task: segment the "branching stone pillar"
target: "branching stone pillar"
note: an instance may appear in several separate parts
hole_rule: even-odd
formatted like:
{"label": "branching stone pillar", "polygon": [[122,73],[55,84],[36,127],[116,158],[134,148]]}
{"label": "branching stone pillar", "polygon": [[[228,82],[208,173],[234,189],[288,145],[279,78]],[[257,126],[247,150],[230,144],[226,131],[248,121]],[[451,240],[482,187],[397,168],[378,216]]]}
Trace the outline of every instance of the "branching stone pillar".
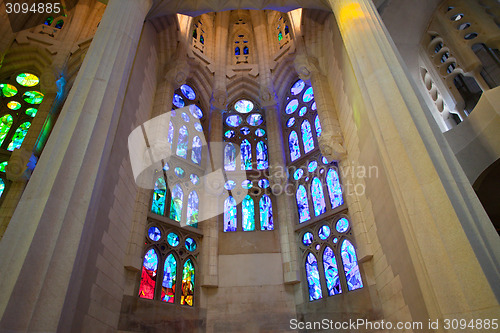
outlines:
{"label": "branching stone pillar", "polygon": [[39,161],[0,244],[0,265],[5,268],[0,279],[0,331],[31,332],[56,332],[60,324],[71,319],[61,317],[63,312],[72,315],[68,308],[76,305],[73,299],[66,299],[70,289],[74,292],[80,285],[69,285],[72,275],[85,273],[82,265],[88,253],[87,247],[93,236],[93,225],[96,220],[96,208],[100,201],[102,184],[117,127],[129,78],[145,18],[152,4],[152,0],[110,0],[105,13],[71,91]]}
{"label": "branching stone pillar", "polygon": [[343,146],[343,138],[332,95],[329,86],[327,77],[320,73],[319,64],[316,58],[310,57],[300,53],[295,59],[294,63],[296,71],[302,80],[306,81],[310,81],[314,91],[314,95],[318,113],[322,128],[322,132],[319,138],[319,146],[322,153],[329,161],[339,161],[345,158],[346,154],[346,150]]}
{"label": "branching stone pillar", "polygon": [[459,164],[424,104],[418,97],[403,61],[397,52],[372,1],[368,0],[329,0],[332,8],[363,99],[375,146],[381,159],[398,215],[396,222],[401,225],[412,263],[429,315],[432,319],[445,318],[453,319],[459,317],[468,320],[479,318],[495,318],[499,316],[499,306],[496,296],[500,297],[500,273],[498,265],[500,252],[500,243],[493,227]]}

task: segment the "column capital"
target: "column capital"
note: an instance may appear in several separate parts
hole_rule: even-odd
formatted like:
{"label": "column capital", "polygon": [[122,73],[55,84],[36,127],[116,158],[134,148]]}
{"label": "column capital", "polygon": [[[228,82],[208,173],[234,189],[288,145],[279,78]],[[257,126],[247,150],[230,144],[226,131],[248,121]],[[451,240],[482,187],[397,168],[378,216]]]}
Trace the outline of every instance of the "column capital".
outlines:
{"label": "column capital", "polygon": [[260,98],[260,102],[261,106],[266,108],[269,107],[273,106],[277,106],[277,102],[276,95],[272,88],[263,86],[261,86],[259,94]]}
{"label": "column capital", "polygon": [[176,87],[180,86],[185,83],[190,74],[191,70],[186,57],[180,57],[174,56],[177,58],[174,60],[165,67],[165,73],[164,79],[169,81],[173,83]]}
{"label": "column capital", "polygon": [[319,62],[317,58],[308,55],[303,53],[296,54],[294,61],[294,67],[297,73],[302,80],[306,81],[310,81],[313,74],[320,74],[319,66]]}
{"label": "column capital", "polygon": [[13,151],[8,163],[5,169],[6,175],[8,180],[15,181],[28,180],[30,177],[32,172],[36,165],[38,159],[34,156],[32,152],[24,148],[20,148]]}
{"label": "column capital", "polygon": [[221,110],[225,110],[227,107],[227,91],[222,89],[215,89],[212,94],[211,102],[212,106],[216,108]]}

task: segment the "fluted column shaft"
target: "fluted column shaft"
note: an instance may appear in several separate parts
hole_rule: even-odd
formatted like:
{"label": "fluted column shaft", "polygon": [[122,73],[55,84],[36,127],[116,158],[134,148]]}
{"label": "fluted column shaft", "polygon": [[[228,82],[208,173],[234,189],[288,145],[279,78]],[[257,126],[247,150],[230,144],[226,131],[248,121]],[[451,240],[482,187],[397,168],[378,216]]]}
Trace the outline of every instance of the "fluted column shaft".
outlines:
{"label": "fluted column shaft", "polygon": [[[426,115],[425,105],[420,100],[408,76],[406,68],[384,26],[372,0],[329,0],[337,21],[341,35],[365,104],[368,121],[373,132],[373,139],[381,158],[398,214],[398,220],[393,222],[401,224],[417,279],[429,314],[431,318],[456,318],[458,314],[467,320],[483,316],[498,316],[498,303],[494,293],[499,291],[498,281],[500,277],[498,265],[499,243],[493,227],[468,182],[461,168],[439,130]],[[434,240],[429,247],[429,239]]]}
{"label": "fluted column shaft", "polygon": [[81,261],[87,253],[86,242],[92,235],[91,231],[96,220],[96,207],[100,200],[101,189],[127,86],[144,20],[152,4],[152,0],[110,0],[100,25],[55,127],[0,245],[0,264],[5,268],[0,279],[0,331],[37,332],[57,332],[68,291],[80,287],[76,285],[68,286],[73,272],[82,272]]}

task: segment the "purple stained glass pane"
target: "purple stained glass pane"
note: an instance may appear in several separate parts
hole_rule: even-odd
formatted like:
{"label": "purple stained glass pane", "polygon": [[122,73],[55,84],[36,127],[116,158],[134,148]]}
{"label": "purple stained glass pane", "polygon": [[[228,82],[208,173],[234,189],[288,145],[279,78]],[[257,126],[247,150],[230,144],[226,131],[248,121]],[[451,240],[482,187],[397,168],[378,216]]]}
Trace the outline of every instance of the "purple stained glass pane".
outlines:
{"label": "purple stained glass pane", "polygon": [[203,117],[203,113],[201,109],[196,105],[192,104],[194,105],[190,105],[189,108],[190,111],[194,118],[201,119]]}
{"label": "purple stained glass pane", "polygon": [[182,119],[186,122],[189,122],[190,119],[188,115],[184,112],[181,114]]}
{"label": "purple stained glass pane", "polygon": [[327,288],[329,297],[334,295],[339,294],[342,292],[338,271],[338,268],[333,250],[327,245],[323,253],[323,260],[324,270]]}
{"label": "purple stained glass pane", "polygon": [[353,245],[347,240],[343,240],[341,247],[341,255],[348,288],[350,291],[353,290],[358,289],[363,287],[363,285],[359,268],[357,261],[356,253]]}
{"label": "purple stained glass pane", "polygon": [[297,95],[301,93],[305,86],[305,82],[303,80],[299,79],[299,80],[295,82],[290,91],[292,95]]}
{"label": "purple stained glass pane", "polygon": [[302,107],[299,111],[299,116],[304,116],[307,112],[307,107],[303,106],[305,107]]}
{"label": "purple stained glass pane", "polygon": [[314,239],[314,237],[312,233],[310,232],[305,232],[302,239],[303,244],[307,246],[311,245]]}
{"label": "purple stained glass pane", "polygon": [[177,108],[181,108],[185,106],[185,103],[183,99],[180,95],[176,94],[175,93],[173,99],[173,103]]}
{"label": "purple stained glass pane", "polygon": [[290,155],[291,161],[294,161],[298,159],[301,155],[299,146],[297,133],[294,131],[292,131],[289,136],[289,143]]}
{"label": "purple stained glass pane", "polygon": [[302,185],[300,185],[297,190],[296,194],[296,198],[299,216],[299,222],[302,223],[310,219],[309,207],[307,195],[305,187]]}
{"label": "purple stained glass pane", "polygon": [[224,187],[225,189],[229,191],[229,190],[233,190],[234,189],[236,185],[235,181],[231,180],[229,180],[225,183]]}
{"label": "purple stained glass pane", "polygon": [[236,151],[235,147],[232,143],[228,143],[225,147],[224,152],[224,169],[228,171],[232,171],[236,170]]}
{"label": "purple stained glass pane", "polygon": [[251,181],[249,180],[244,180],[241,185],[243,187],[241,188],[248,189],[249,189],[253,187],[253,185]]}
{"label": "purple stained glass pane", "polygon": [[236,115],[232,115],[226,118],[226,124],[229,126],[233,127],[237,127],[241,124],[242,120],[242,119],[240,116]]}
{"label": "purple stained glass pane", "polygon": [[316,177],[312,180],[311,187],[311,193],[313,204],[315,215],[316,216],[318,216],[326,212],[326,207],[324,199],[324,195],[322,185],[320,180]]}
{"label": "purple stained glass pane", "polygon": [[306,258],[306,272],[308,284],[309,294],[309,301],[317,300],[322,298],[322,293],[319,275],[317,259],[312,253],[309,253]]}
{"label": "purple stained glass pane", "polygon": [[315,111],[316,110],[317,110],[316,102],[314,102],[311,107],[311,109]]}
{"label": "purple stained glass pane", "polygon": [[246,140],[243,140],[240,147],[241,151],[241,170],[251,170],[252,168],[252,152],[251,145],[249,141],[245,139]]}
{"label": "purple stained glass pane", "polygon": [[265,179],[262,179],[258,181],[258,185],[263,189],[268,188],[270,184],[269,180]]}
{"label": "purple stained glass pane", "polygon": [[234,137],[235,136],[235,132],[233,130],[229,130],[225,132],[225,137],[229,139]]}
{"label": "purple stained glass pane", "polygon": [[314,142],[309,121],[308,120],[304,120],[301,126],[302,138],[304,146],[304,150],[306,154],[314,149]]}
{"label": "purple stained glass pane", "polygon": [[329,197],[330,197],[330,201],[332,209],[337,207],[343,204],[342,188],[341,188],[337,171],[333,170],[335,169],[330,169],[327,173],[326,179]]}
{"label": "purple stained glass pane", "polygon": [[260,129],[260,128],[256,130],[255,133],[258,137],[261,137],[265,135],[265,131],[264,129]]}
{"label": "purple stained glass pane", "polygon": [[184,96],[190,100],[194,100],[196,97],[196,95],[193,89],[189,86],[185,84],[183,85],[182,85],[180,89]]}
{"label": "purple stained glass pane", "polygon": [[175,173],[177,177],[182,178],[184,177],[185,173],[185,172],[181,167],[177,167],[174,169],[174,173]]}
{"label": "purple stained glass pane", "polygon": [[236,203],[235,199],[231,196],[229,196],[224,202],[224,232],[229,232],[236,231],[236,218],[237,212]]}
{"label": "purple stained glass pane", "polygon": [[156,242],[157,241],[161,238],[161,232],[158,227],[150,227],[148,230],[148,236],[151,240]]}
{"label": "purple stained glass pane", "polygon": [[242,113],[248,113],[250,112],[254,109],[254,105],[251,101],[247,100],[238,100],[240,101],[236,102],[234,107],[237,112]]}
{"label": "purple stained glass pane", "polygon": [[182,126],[179,131],[179,135],[176,153],[179,156],[186,159],[187,157],[187,153],[188,139],[189,141],[188,135],[188,131],[186,126]]}
{"label": "purple stained glass pane", "polygon": [[315,120],[315,126],[317,137],[320,137],[322,130],[321,124],[319,119],[319,115],[316,115]]}
{"label": "purple stained glass pane", "polygon": [[296,118],[292,117],[289,119],[288,120],[286,124],[287,127],[292,127],[295,123],[295,119]]}
{"label": "purple stained glass pane", "polygon": [[199,122],[195,122],[194,124],[194,128],[199,132],[202,132],[203,130],[202,126]]}
{"label": "purple stained glass pane", "polygon": [[264,141],[259,141],[256,148],[257,158],[257,169],[260,170],[267,169],[268,167],[268,155],[267,146]]}
{"label": "purple stained glass pane", "polygon": [[246,135],[250,134],[250,129],[247,127],[242,127],[240,130],[240,131],[242,135]]}
{"label": "purple stained glass pane", "polygon": [[310,87],[304,92],[303,99],[303,100],[305,103],[309,102],[314,99],[313,89],[314,88]]}
{"label": "purple stained glass pane", "polygon": [[262,115],[257,113],[256,113],[249,115],[247,118],[247,122],[252,126],[258,126],[262,124],[264,120]]}
{"label": "purple stained glass pane", "polygon": [[198,165],[201,164],[202,154],[202,143],[200,137],[196,136],[193,138],[192,149],[192,153],[191,158],[192,162],[198,164]]}
{"label": "purple stained glass pane", "polygon": [[191,174],[190,177],[190,179],[193,184],[194,185],[198,185],[198,184],[200,180],[199,176],[195,174]]}
{"label": "purple stained glass pane", "polygon": [[287,105],[285,109],[285,111],[287,114],[291,114],[295,112],[297,108],[299,103],[297,99],[292,99]]}
{"label": "purple stained glass pane", "polygon": [[272,204],[271,200],[269,196],[264,194],[261,198],[259,202],[260,212],[260,216],[261,230],[274,230],[273,217]]}

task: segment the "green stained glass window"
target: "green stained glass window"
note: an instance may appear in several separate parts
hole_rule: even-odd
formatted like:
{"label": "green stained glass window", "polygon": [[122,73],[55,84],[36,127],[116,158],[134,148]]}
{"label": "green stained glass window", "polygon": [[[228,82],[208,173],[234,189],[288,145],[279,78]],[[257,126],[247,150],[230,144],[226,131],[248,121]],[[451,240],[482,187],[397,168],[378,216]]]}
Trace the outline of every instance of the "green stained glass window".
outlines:
{"label": "green stained glass window", "polygon": [[8,163],[9,162],[5,161],[1,163],[0,164],[0,170],[1,172],[5,172],[5,167],[6,167]]}
{"label": "green stained glass window", "polygon": [[170,218],[174,220],[179,222],[181,221],[183,202],[183,191],[179,184],[177,184],[173,187],[172,192],[171,202],[170,213]]}
{"label": "green stained glass window", "polygon": [[37,112],[37,109],[33,108],[29,108],[24,112],[28,115],[32,117],[36,117],[35,116]]}
{"label": "green stained glass window", "polygon": [[20,103],[16,101],[10,101],[7,105],[10,109],[15,111],[16,110],[20,109],[21,107],[21,103]]}
{"label": "green stained glass window", "polygon": [[44,23],[45,25],[50,26],[52,23],[54,19],[51,15],[50,17],[47,18]]}
{"label": "green stained glass window", "polygon": [[248,195],[243,199],[242,204],[242,219],[243,231],[251,231],[255,230],[254,206],[254,202],[252,198]]}
{"label": "green stained glass window", "polygon": [[7,149],[7,150],[12,151],[21,147],[23,141],[26,135],[31,124],[30,122],[26,122],[22,124],[21,124],[16,131],[12,140]]}
{"label": "green stained glass window", "polygon": [[39,82],[39,78],[35,75],[28,73],[21,73],[23,74],[19,74],[16,78],[16,81],[21,85],[27,87],[31,87],[36,86]]}
{"label": "green stained glass window", "polygon": [[12,85],[8,84],[0,84],[0,97],[6,97],[8,98],[16,95],[18,91],[16,87]]}
{"label": "green stained glass window", "polygon": [[153,194],[153,199],[152,204],[151,211],[156,214],[163,215],[164,213],[165,206],[166,188],[166,184],[164,178],[160,178],[156,181]]}
{"label": "green stained glass window", "polygon": [[194,294],[195,270],[195,268],[191,259],[188,259],[185,263],[183,268],[182,279],[182,283],[181,290],[182,288],[181,301],[181,305],[193,306]]}
{"label": "green stained glass window", "polygon": [[12,116],[9,114],[8,114],[0,118],[0,145],[2,144],[6,136],[9,131],[11,126],[12,126],[13,120]]}
{"label": "green stained glass window", "polygon": [[23,96],[24,99],[27,103],[32,104],[40,104],[42,101],[44,97],[45,96],[41,93],[36,91],[27,91]]}
{"label": "green stained glass window", "polygon": [[0,179],[0,197],[1,197],[5,189],[5,184],[3,179]]}

